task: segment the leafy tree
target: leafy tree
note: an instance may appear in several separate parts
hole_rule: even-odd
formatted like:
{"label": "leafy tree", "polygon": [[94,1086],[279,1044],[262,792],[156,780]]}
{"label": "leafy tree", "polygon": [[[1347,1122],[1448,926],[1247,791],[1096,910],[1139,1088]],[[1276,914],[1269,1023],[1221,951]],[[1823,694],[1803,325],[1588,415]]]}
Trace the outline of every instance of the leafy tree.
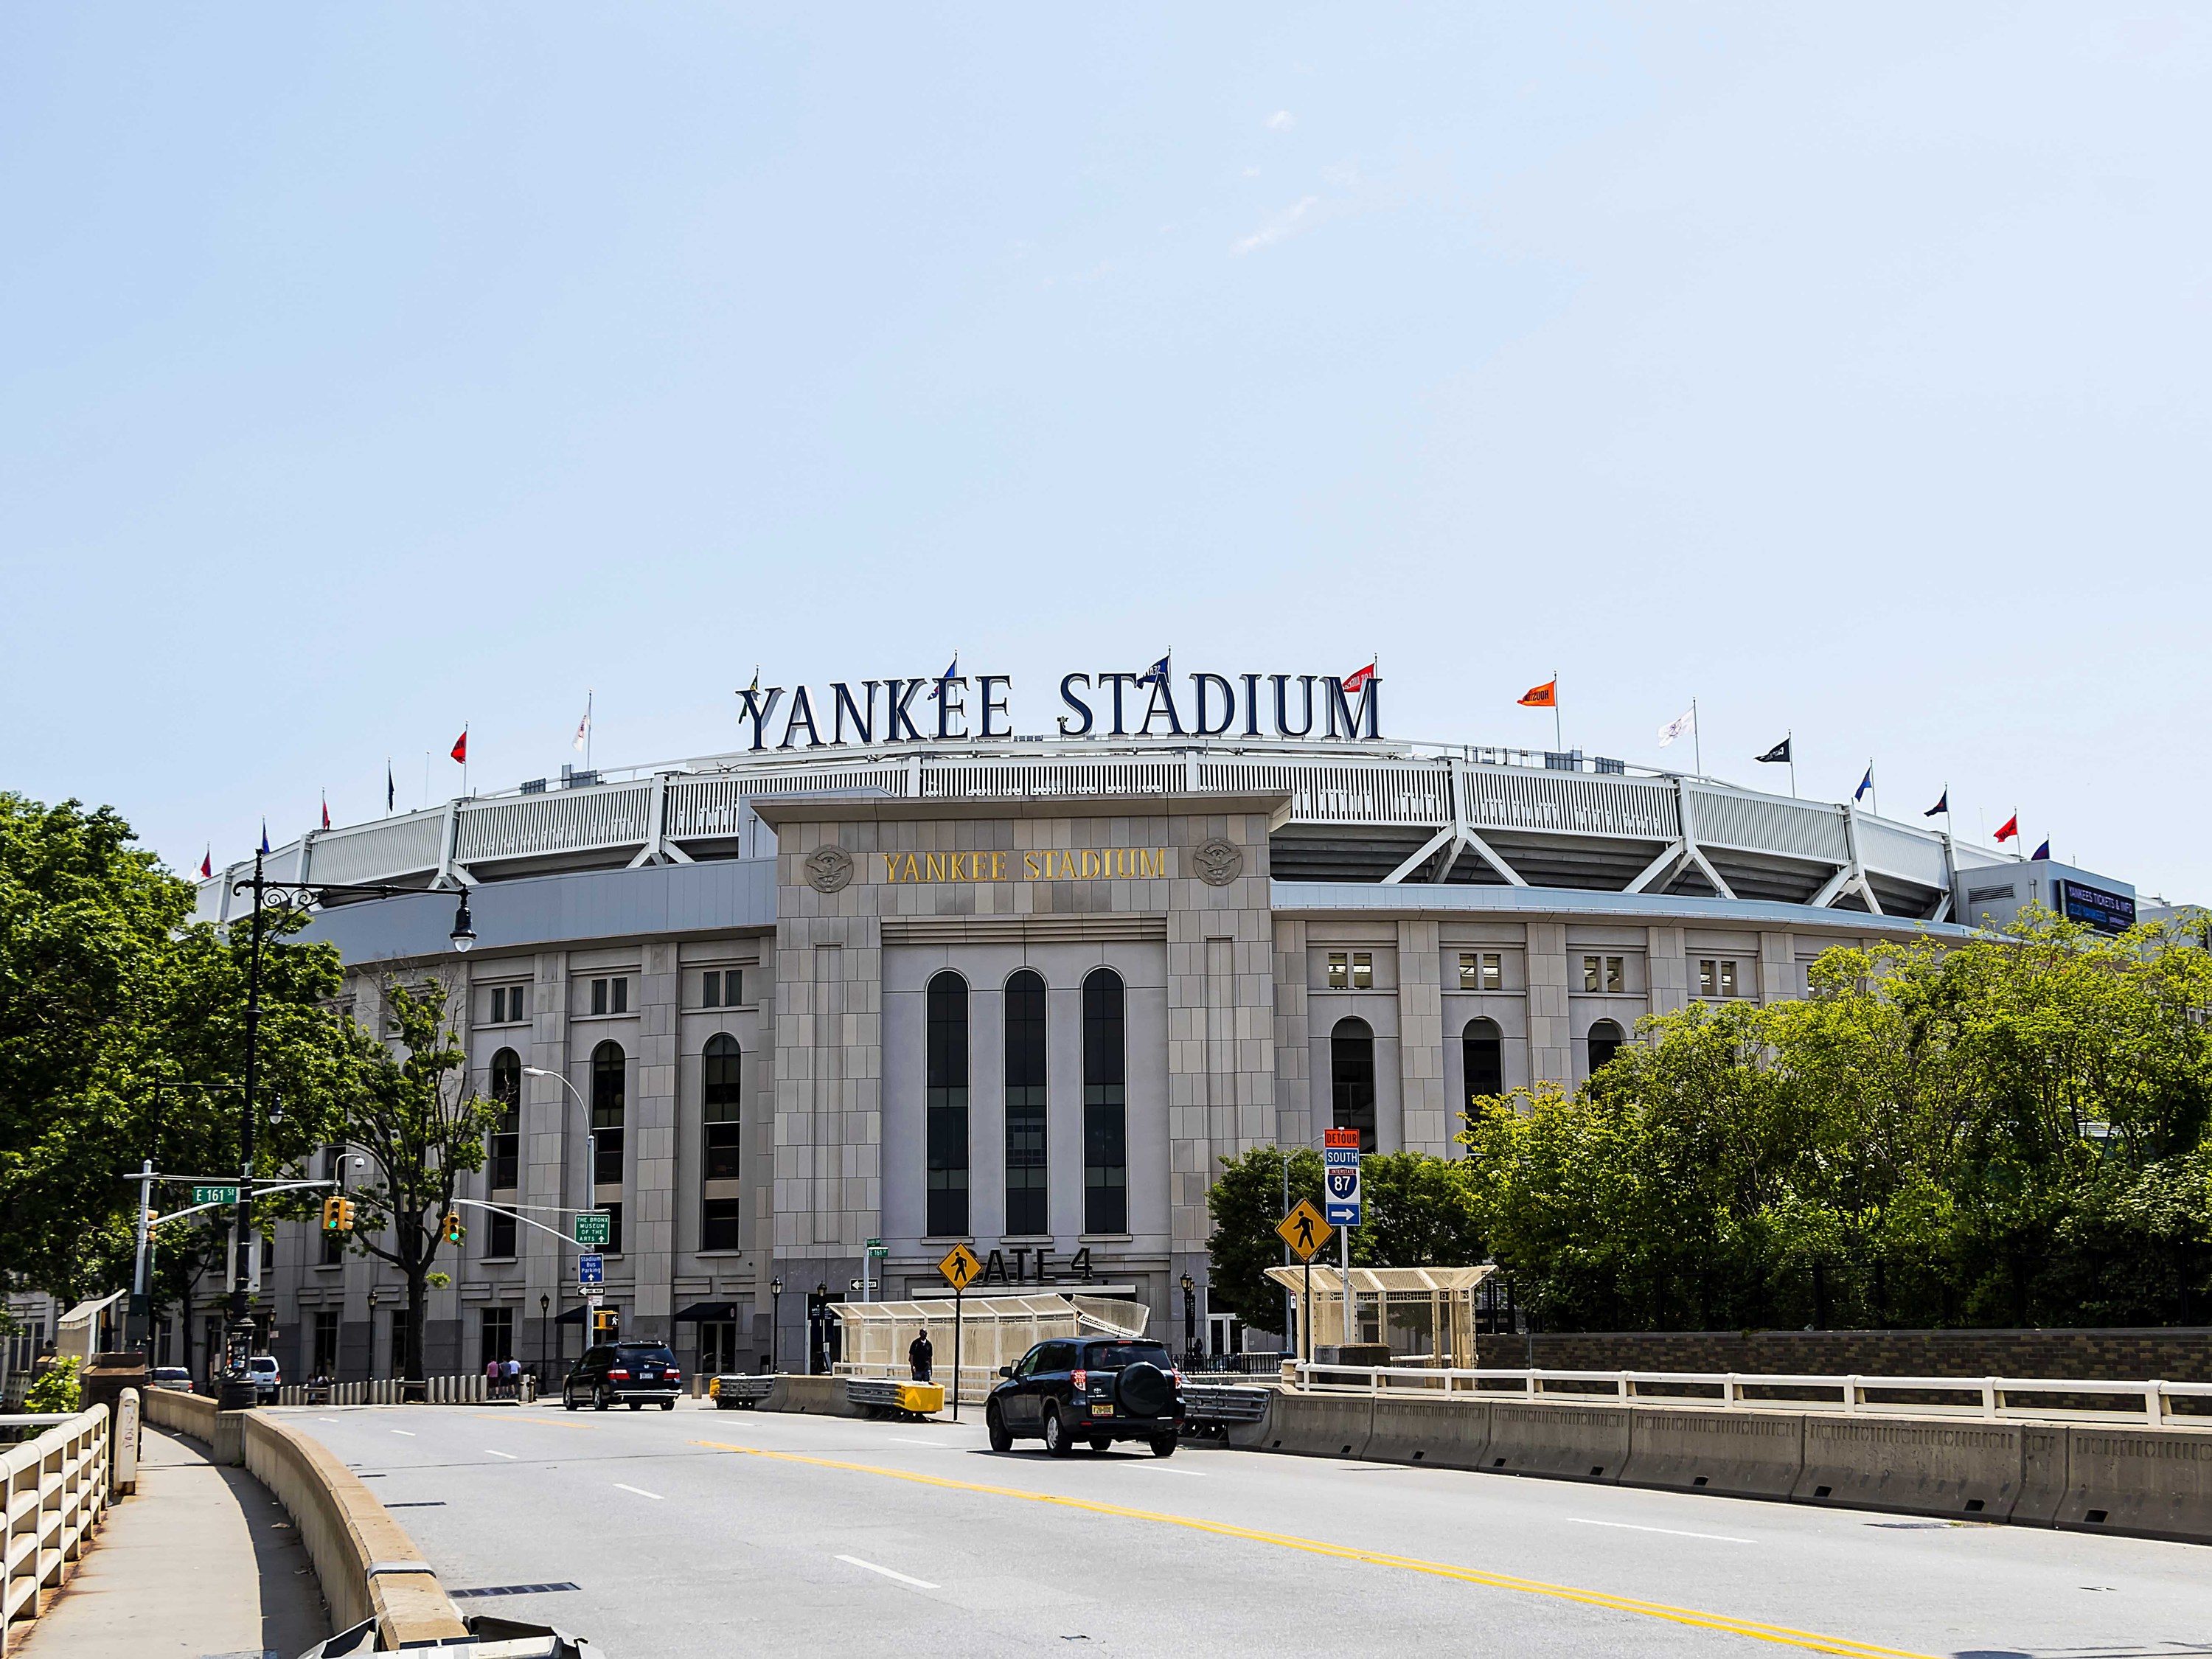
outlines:
{"label": "leafy tree", "polygon": [[27,1413],[75,1413],[82,1409],[82,1384],[78,1374],[78,1361],[73,1357],[58,1358],[40,1372],[25,1393],[25,1408]]}

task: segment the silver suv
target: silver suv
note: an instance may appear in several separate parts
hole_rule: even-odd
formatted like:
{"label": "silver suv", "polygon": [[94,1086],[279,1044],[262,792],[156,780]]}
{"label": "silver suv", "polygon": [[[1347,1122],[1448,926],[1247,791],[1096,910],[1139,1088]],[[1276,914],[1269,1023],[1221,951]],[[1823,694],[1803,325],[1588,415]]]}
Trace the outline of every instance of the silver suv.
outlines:
{"label": "silver suv", "polygon": [[250,1356],[247,1364],[249,1375],[256,1386],[258,1401],[262,1403],[274,1403],[282,1383],[281,1368],[275,1357],[264,1354]]}

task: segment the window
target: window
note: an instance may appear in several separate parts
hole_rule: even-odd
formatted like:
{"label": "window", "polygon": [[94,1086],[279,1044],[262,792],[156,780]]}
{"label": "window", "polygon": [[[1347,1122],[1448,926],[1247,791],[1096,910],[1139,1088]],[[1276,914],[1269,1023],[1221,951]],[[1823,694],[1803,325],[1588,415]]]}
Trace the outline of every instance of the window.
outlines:
{"label": "window", "polygon": [[1465,1087],[1470,1101],[1478,1097],[1503,1094],[1502,1033],[1497,1023],[1485,1018],[1470,1021],[1463,1030],[1462,1054]]}
{"label": "window", "polygon": [[702,1178],[711,1180],[734,1178],[740,1175],[740,1114],[742,1053],[735,1039],[725,1033],[709,1037],[702,1053]]}
{"label": "window", "polygon": [[1329,989],[1344,989],[1349,988],[1349,955],[1345,952],[1329,952],[1327,958],[1328,975],[1327,984]]}
{"label": "window", "polygon": [[1371,989],[1373,976],[1372,954],[1369,952],[1352,952],[1351,964],[1351,987],[1355,989]]}
{"label": "window", "polygon": [[1731,959],[1700,959],[1698,973],[1699,978],[1698,994],[1703,997],[1734,997],[1738,995],[1738,963]]}
{"label": "window", "polygon": [[701,1006],[707,1008],[742,1006],[742,969],[708,970],[702,976]]}
{"label": "window", "polygon": [[1328,954],[1328,985],[1332,989],[1368,989],[1373,987],[1373,958],[1371,951],[1342,952],[1339,951]]}
{"label": "window", "polygon": [[514,1310],[511,1308],[485,1308],[482,1313],[482,1362],[503,1361],[514,1357]]}
{"label": "window", "polygon": [[1114,970],[1102,967],[1089,973],[1083,985],[1083,1040],[1085,1194],[1084,1232],[1115,1235],[1127,1232],[1125,995],[1122,979]]}
{"label": "window", "polygon": [[966,981],[949,969],[933,977],[927,990],[926,1117],[927,1158],[927,1229],[931,1237],[963,1236],[969,1230],[969,1000]]}
{"label": "window", "polygon": [[318,1310],[313,1316],[310,1376],[335,1376],[338,1364],[341,1315],[337,1310]]}
{"label": "window", "polygon": [[485,1255],[489,1259],[511,1259],[516,1255],[519,1228],[516,1216],[509,1211],[495,1210],[488,1212]]}
{"label": "window", "polygon": [[518,986],[493,988],[490,995],[490,1024],[520,1023],[527,1018],[527,986]]}
{"label": "window", "polygon": [[1031,969],[1021,969],[1007,979],[1004,997],[1006,1206],[1005,1232],[1016,1237],[1048,1233],[1047,1086],[1047,988],[1042,977]]}
{"label": "window", "polygon": [[1620,993],[1626,991],[1625,959],[1620,957],[1607,957],[1605,960],[1605,990],[1608,993]]}
{"label": "window", "polygon": [[629,1012],[629,981],[626,976],[592,980],[591,1011],[593,1015],[622,1014]]}
{"label": "window", "polygon": [[742,1250],[742,1200],[734,1198],[714,1198],[703,1200],[701,1249],[704,1252],[734,1251]]}
{"label": "window", "polygon": [[1458,958],[1459,988],[1466,991],[1497,991],[1502,989],[1502,954],[1494,952],[1487,953],[1462,952]]}
{"label": "window", "polygon": [[620,1201],[602,1203],[598,1206],[609,1215],[609,1238],[605,1249],[605,1253],[618,1255],[623,1250],[623,1206]]}
{"label": "window", "polygon": [[592,1177],[594,1185],[619,1185],[623,1180],[625,1109],[626,1057],[621,1045],[609,1040],[598,1045],[592,1057],[590,1090],[592,1126],[596,1137],[596,1158]]}
{"label": "window", "polygon": [[1373,1035],[1368,1024],[1361,1019],[1347,1018],[1337,1023],[1330,1036],[1333,1126],[1340,1129],[1358,1129],[1362,1152],[1376,1151],[1376,1073]]}
{"label": "window", "polygon": [[1589,1072],[1594,1074],[1612,1060],[1625,1042],[1625,1033],[1618,1024],[1610,1020],[1601,1020],[1590,1026],[1587,1040]]}
{"label": "window", "polygon": [[1602,992],[1617,993],[1625,989],[1625,958],[1619,957],[1585,956],[1583,959],[1583,991],[1592,993]]}
{"label": "window", "polygon": [[514,1189],[519,1183],[519,1113],[521,1073],[520,1057],[512,1048],[501,1048],[493,1057],[489,1076],[489,1094],[502,1108],[501,1115],[488,1139],[488,1187],[494,1191]]}

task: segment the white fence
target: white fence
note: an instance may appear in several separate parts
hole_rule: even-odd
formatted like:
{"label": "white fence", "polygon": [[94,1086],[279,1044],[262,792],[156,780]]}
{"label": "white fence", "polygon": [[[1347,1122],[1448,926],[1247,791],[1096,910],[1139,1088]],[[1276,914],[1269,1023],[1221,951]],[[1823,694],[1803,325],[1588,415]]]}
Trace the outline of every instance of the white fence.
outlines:
{"label": "white fence", "polygon": [[[1686,1407],[1836,1412],[1854,1415],[1957,1416],[1990,1420],[2027,1420],[2212,1427],[2212,1410],[2174,1410],[2172,1402],[2184,1398],[2212,1401],[2212,1382],[1841,1376],[1341,1366],[1297,1361],[1294,1369],[1301,1387],[1316,1393],[1443,1395],[1490,1401],[1524,1400],[1563,1404],[1608,1404],[1679,1410]],[[1884,1401],[1871,1396],[1887,1394],[1946,1395],[1948,1401]],[[2082,1399],[2114,1402],[2105,1406],[2081,1406]]]}
{"label": "white fence", "polygon": [[[277,1404],[380,1405],[404,1403],[410,1384],[400,1379],[377,1379],[359,1382],[285,1385],[278,1389]],[[424,1389],[427,1404],[471,1404],[517,1397],[526,1401],[535,1398],[534,1380],[526,1374],[519,1380],[519,1387],[503,1382],[495,1384],[481,1372],[430,1377],[417,1386]]]}
{"label": "white fence", "polygon": [[0,1500],[5,1503],[4,1590],[0,1590],[0,1655],[14,1650],[16,1621],[34,1619],[76,1570],[102,1521],[106,1504],[111,1437],[107,1408],[101,1407],[72,1416],[4,1419],[7,1423],[27,1425],[52,1424],[34,1439],[0,1452]]}

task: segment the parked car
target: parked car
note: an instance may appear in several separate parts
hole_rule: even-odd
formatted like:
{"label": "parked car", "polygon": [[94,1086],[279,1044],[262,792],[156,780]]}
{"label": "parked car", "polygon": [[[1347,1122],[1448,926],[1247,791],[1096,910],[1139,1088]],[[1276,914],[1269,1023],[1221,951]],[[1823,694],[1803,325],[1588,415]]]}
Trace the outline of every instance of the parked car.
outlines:
{"label": "parked car", "polygon": [[149,1388],[167,1389],[190,1394],[195,1392],[194,1383],[190,1371],[183,1367],[155,1367],[149,1371]]}
{"label": "parked car", "polygon": [[985,1420],[994,1450],[1006,1451],[1017,1437],[1040,1437],[1048,1455],[1066,1455],[1079,1442],[1102,1454],[1118,1440],[1142,1440],[1160,1458],[1174,1454],[1184,1419],[1182,1379],[1163,1344],[1103,1337],[1047,1340],[1034,1346],[1017,1365],[1000,1368],[1001,1378],[987,1400]]}
{"label": "parked car", "polygon": [[250,1356],[247,1362],[248,1371],[256,1387],[258,1401],[262,1403],[275,1403],[282,1382],[281,1368],[275,1357],[264,1354]]}
{"label": "parked car", "polygon": [[647,1341],[623,1341],[595,1346],[586,1351],[562,1380],[562,1403],[568,1411],[579,1410],[586,1403],[602,1412],[618,1401],[638,1411],[648,1401],[657,1401],[663,1410],[672,1410],[680,1392],[682,1376],[672,1351],[665,1345]]}

